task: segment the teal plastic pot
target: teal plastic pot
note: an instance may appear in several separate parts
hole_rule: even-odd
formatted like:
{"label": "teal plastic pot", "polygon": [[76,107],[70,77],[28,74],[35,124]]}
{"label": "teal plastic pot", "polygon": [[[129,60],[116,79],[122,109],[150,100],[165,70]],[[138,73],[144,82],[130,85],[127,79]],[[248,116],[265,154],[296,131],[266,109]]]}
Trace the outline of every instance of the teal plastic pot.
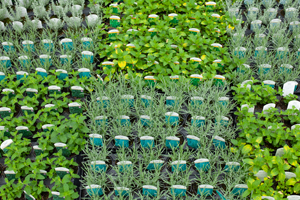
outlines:
{"label": "teal plastic pot", "polygon": [[141,101],[143,106],[147,107],[151,105],[152,101],[152,97],[145,95],[141,95]]}
{"label": "teal plastic pot", "polygon": [[207,172],[210,168],[211,166],[209,160],[205,158],[200,158],[202,159],[198,159],[194,161],[195,167],[198,171],[203,171]]}
{"label": "teal plastic pot", "polygon": [[291,73],[293,69],[293,66],[289,64],[282,64],[280,67],[280,73]]}
{"label": "teal plastic pot", "polygon": [[132,108],[134,107],[134,96],[130,95],[122,95],[121,99],[121,103],[124,105],[129,107]]}
{"label": "teal plastic pot", "polygon": [[245,184],[237,184],[239,185],[235,185],[235,186],[231,193],[235,196],[242,196],[242,195],[248,188],[249,187]]}
{"label": "teal plastic pot", "polygon": [[183,172],[186,171],[186,166],[187,168],[186,161],[180,160],[178,161],[173,161],[171,164],[171,168],[172,172],[177,171]]}
{"label": "teal plastic pot", "polygon": [[190,104],[194,106],[199,106],[203,104],[204,97],[203,99],[203,97],[193,96],[195,97],[191,97]]}
{"label": "teal plastic pot", "polygon": [[182,197],[186,196],[186,194],[187,188],[185,186],[179,185],[172,185],[171,188],[171,195],[174,195],[176,197]]}
{"label": "teal plastic pot", "polygon": [[236,48],[234,52],[235,57],[236,56],[240,59],[241,59],[245,58],[246,52],[247,49],[243,47],[238,47],[240,48]]}
{"label": "teal plastic pot", "polygon": [[85,49],[89,49],[93,47],[93,42],[91,38],[83,37],[82,39],[81,37],[82,47]]}
{"label": "teal plastic pot", "polygon": [[200,127],[205,126],[205,117],[199,116],[193,116],[191,119],[191,125],[193,126]]}
{"label": "teal plastic pot", "polygon": [[120,125],[123,126],[130,126],[131,124],[129,116],[121,115],[123,116],[120,116],[118,120],[120,121]]}
{"label": "teal plastic pot", "polygon": [[166,124],[173,126],[179,125],[179,114],[175,112],[169,112],[165,113],[165,120]]}
{"label": "teal plastic pot", "polygon": [[46,70],[42,68],[37,68],[35,69],[37,73],[37,75],[43,76],[41,77],[46,78],[48,75]]}
{"label": "teal plastic pot", "polygon": [[96,125],[101,126],[107,126],[108,124],[108,118],[105,116],[97,116],[96,118],[95,116],[95,121]]}
{"label": "teal plastic pot", "polygon": [[94,59],[94,54],[92,52],[88,51],[84,51],[81,53],[82,57],[82,61],[88,63],[93,63]]}
{"label": "teal plastic pot", "polygon": [[213,139],[213,145],[217,148],[225,149],[226,148],[225,139],[221,137],[217,136],[216,135]]}
{"label": "teal plastic pot", "polygon": [[221,97],[217,100],[219,100],[219,104],[222,106],[227,106],[229,103],[229,98],[227,97]]}
{"label": "teal plastic pot", "polygon": [[250,30],[251,29],[253,31],[254,31],[261,28],[262,21],[260,20],[255,20],[251,22]]}
{"label": "teal plastic pot", "polygon": [[60,43],[62,46],[64,50],[68,51],[72,51],[74,47],[73,48],[73,43],[72,39],[66,38],[65,38],[61,40]]}
{"label": "teal plastic pot", "polygon": [[141,138],[140,136],[140,141],[141,147],[146,148],[155,147],[154,141],[154,137],[148,136],[142,136]]}
{"label": "teal plastic pot", "polygon": [[244,74],[245,74],[245,72],[250,70],[250,66],[246,64],[241,65],[243,66],[238,66],[237,68],[237,72]]}
{"label": "teal plastic pot", "polygon": [[55,94],[61,94],[61,92],[62,92],[60,87],[59,86],[55,86],[53,85],[48,87],[48,91],[49,95],[57,93]]}
{"label": "teal plastic pot", "polygon": [[157,195],[157,187],[150,185],[143,185],[142,189],[143,191],[143,196],[156,197]]}
{"label": "teal plastic pot", "polygon": [[32,41],[26,40],[22,42],[23,49],[27,52],[34,52],[35,50],[34,43]]}
{"label": "teal plastic pot", "polygon": [[67,64],[72,64],[73,62],[72,63],[72,59],[71,55],[61,55],[60,58],[60,62],[62,65]]}
{"label": "teal plastic pot", "polygon": [[269,73],[271,69],[271,65],[267,64],[263,64],[258,66],[259,67],[258,72],[259,73],[265,74]]}
{"label": "teal plastic pot", "polygon": [[28,77],[28,73],[23,71],[20,71],[16,72],[16,74],[17,80],[21,80],[20,81],[22,84],[27,77]]}
{"label": "teal plastic pot", "polygon": [[92,184],[93,185],[86,186],[85,188],[87,192],[89,195],[94,197],[97,196],[101,196],[103,195],[103,191],[101,186],[100,185],[96,185]]}
{"label": "teal plastic pot", "polygon": [[166,105],[170,107],[179,106],[179,101],[177,97],[172,96],[168,96],[167,98],[166,96]]}
{"label": "teal plastic pot", "polygon": [[99,173],[106,172],[107,168],[106,163],[105,165],[105,161],[91,161],[91,169],[94,171]]}
{"label": "teal plastic pot", "polygon": [[7,68],[11,67],[11,61],[9,57],[5,56],[1,56],[0,59],[0,65],[6,68]]}
{"label": "teal plastic pot", "polygon": [[29,58],[26,56],[20,56],[18,59],[20,63],[21,66],[25,68],[28,67],[32,66],[31,65],[31,62]]}
{"label": "teal plastic pot", "polygon": [[118,168],[119,172],[123,173],[124,172],[132,169],[133,165],[132,167],[132,162],[128,161],[121,161],[117,163]]}
{"label": "teal plastic pot", "polygon": [[240,168],[240,163],[236,162],[227,162],[224,169],[225,172],[237,172]]}
{"label": "teal plastic pot", "polygon": [[101,135],[99,134],[91,134],[89,135],[90,141],[91,144],[97,146],[101,146],[99,147],[103,146],[103,140]]}
{"label": "teal plastic pot", "polygon": [[4,51],[8,53],[11,52],[15,52],[15,49],[13,43],[9,42],[2,42],[2,44]]}
{"label": "teal plastic pot", "polygon": [[114,189],[115,195],[116,196],[123,196],[124,197],[129,196],[130,191],[129,188],[121,187],[117,187]]}
{"label": "teal plastic pot", "polygon": [[150,127],[151,125],[151,117],[147,115],[141,115],[140,120],[142,126],[146,127]]}
{"label": "teal plastic pot", "polygon": [[0,83],[2,81],[6,81],[6,75],[2,72],[0,72]]}
{"label": "teal plastic pot", "polygon": [[148,168],[146,169],[151,171],[152,170],[157,170],[155,169],[159,170],[161,169],[164,163],[164,161],[162,160],[154,160],[150,161],[150,162],[147,167]]}
{"label": "teal plastic pot", "polygon": [[110,98],[105,96],[101,96],[103,97],[99,97],[96,99],[98,104],[99,104],[100,107],[107,108],[110,106]]}
{"label": "teal plastic pot", "polygon": [[53,41],[48,39],[43,39],[42,41],[44,50],[48,51],[49,52],[53,51],[54,48]]}
{"label": "teal plastic pot", "polygon": [[52,61],[51,56],[47,55],[40,55],[39,58],[40,58],[40,62],[42,66],[46,66],[44,65],[48,66],[52,65]]}
{"label": "teal plastic pot", "polygon": [[128,148],[129,146],[129,139],[128,137],[119,135],[120,136],[115,136],[115,146],[118,147],[123,147]]}
{"label": "teal plastic pot", "polygon": [[59,73],[57,77],[59,80],[65,80],[68,76],[68,72],[65,70],[61,69],[57,69],[56,72],[60,72]]}
{"label": "teal plastic pot", "polygon": [[179,148],[180,142],[180,138],[173,136],[168,136],[170,137],[166,137],[166,147],[169,149],[175,148]]}
{"label": "teal plastic pot", "polygon": [[267,54],[267,48],[265,47],[257,47],[256,49],[255,47],[254,57],[256,58],[260,57],[258,58],[266,58]]}
{"label": "teal plastic pot", "polygon": [[274,89],[275,87],[275,82],[271,80],[267,80],[263,81],[264,85],[266,85]]}
{"label": "teal plastic pot", "polygon": [[276,52],[276,56],[275,54],[276,59],[282,59],[287,57],[289,53],[289,49],[288,49],[284,47],[279,47]]}
{"label": "teal plastic pot", "polygon": [[194,149],[198,149],[201,145],[200,144],[200,138],[197,137],[192,135],[187,135],[187,142],[188,146]]}
{"label": "teal plastic pot", "polygon": [[229,118],[224,116],[222,116],[220,120],[215,119],[215,123],[216,125],[219,124],[222,126],[227,127],[229,123]]}
{"label": "teal plastic pot", "polygon": [[86,78],[84,77],[90,78],[91,77],[91,73],[89,69],[85,68],[82,68],[78,69],[78,70],[80,78]]}
{"label": "teal plastic pot", "polygon": [[213,192],[213,188],[215,188],[211,185],[199,185],[198,187],[197,194],[201,196],[212,196]]}

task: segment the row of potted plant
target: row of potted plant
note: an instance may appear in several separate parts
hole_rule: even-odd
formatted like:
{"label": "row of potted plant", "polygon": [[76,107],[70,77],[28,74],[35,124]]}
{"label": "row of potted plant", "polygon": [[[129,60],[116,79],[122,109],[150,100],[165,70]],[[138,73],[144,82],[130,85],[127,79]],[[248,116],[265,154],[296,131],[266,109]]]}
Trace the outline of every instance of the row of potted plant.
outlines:
{"label": "row of potted plant", "polygon": [[[225,127],[220,124],[207,123],[204,127],[194,123],[188,123],[183,132],[178,132],[179,125],[166,127],[164,121],[154,120],[156,116],[163,115],[165,110],[182,110],[181,105],[185,100],[181,97],[187,92],[203,95],[201,104],[188,104],[187,113],[200,113],[210,118],[214,116],[211,112],[218,114],[223,113],[229,113],[233,106],[227,97],[222,103],[213,100],[228,93],[228,87],[219,88],[213,86],[213,81],[206,81],[199,87],[191,86],[188,80],[181,79],[177,82],[168,80],[157,83],[166,94],[158,94],[154,87],[148,87],[143,78],[133,77],[126,78],[121,76],[116,82],[108,82],[103,86],[99,85],[88,103],[87,114],[91,120],[89,125],[90,133],[87,146],[84,151],[86,158],[84,166],[83,186],[86,196],[93,198],[119,198],[126,196],[133,198],[139,196],[156,198],[163,197],[178,198],[184,196],[203,197],[213,195],[219,192],[222,196],[231,197],[241,194],[245,189],[243,182],[245,174],[241,163],[236,160],[237,156],[225,150],[230,148],[231,144],[224,141],[223,137],[232,138],[234,134],[234,128],[229,125]],[[119,113],[135,116],[143,115],[149,113],[153,122],[148,124],[147,117],[140,121],[128,121],[129,126],[121,121],[117,123],[106,121],[107,118],[98,116],[119,116]],[[218,182],[216,177],[221,176],[223,173],[231,182],[224,191],[220,186],[224,184],[224,180]],[[178,98],[179,104],[169,105],[165,97],[170,94]],[[132,94],[131,99],[120,103],[124,94]],[[131,138],[138,138],[140,143],[132,142]],[[235,173],[242,174],[238,179],[233,178]],[[212,139],[208,136],[210,132],[214,133]],[[114,144],[117,148],[112,149],[110,144]],[[186,136],[186,140],[181,140],[182,136]],[[210,147],[215,147],[214,153]],[[197,175],[191,179],[191,174]],[[222,160],[218,159],[221,154]],[[177,90],[178,86],[182,90]],[[166,121],[170,123],[170,118]]]}

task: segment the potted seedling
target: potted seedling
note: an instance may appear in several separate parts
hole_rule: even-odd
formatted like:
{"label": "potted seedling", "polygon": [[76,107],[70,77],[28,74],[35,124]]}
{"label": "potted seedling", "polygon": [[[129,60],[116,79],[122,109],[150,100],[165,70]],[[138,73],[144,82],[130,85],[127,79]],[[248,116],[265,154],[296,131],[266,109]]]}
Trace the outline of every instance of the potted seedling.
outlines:
{"label": "potted seedling", "polygon": [[120,26],[120,17],[116,16],[112,16],[108,19],[110,19],[110,23],[111,27],[116,28]]}
{"label": "potted seedling", "polygon": [[34,145],[33,148],[33,150],[36,156],[38,156],[42,154],[43,153],[45,152],[41,149],[43,148],[41,148],[37,145]]}
{"label": "potted seedling", "polygon": [[155,86],[157,80],[156,79],[154,76],[145,76],[144,79],[147,85],[151,87]]}
{"label": "potted seedling", "polygon": [[70,55],[61,55],[60,58],[60,62],[62,65],[67,64],[72,64],[72,56]]}
{"label": "potted seedling", "polygon": [[97,196],[101,196],[103,195],[103,191],[101,186],[99,185],[91,184],[93,185],[86,186],[85,189],[86,189],[88,194],[93,197]]}
{"label": "potted seedling", "polygon": [[73,97],[77,97],[81,98],[84,97],[84,91],[83,93],[84,89],[82,87],[78,86],[72,86],[71,88],[71,92]]}
{"label": "potted seedling", "polygon": [[103,145],[103,140],[101,135],[99,134],[93,133],[95,134],[91,134],[89,135],[90,141],[90,142],[92,145],[101,146]]}
{"label": "potted seedling", "polygon": [[11,61],[9,57],[5,56],[1,56],[0,59],[0,65],[6,68],[7,68],[11,67]]}
{"label": "potted seedling", "polygon": [[1,107],[0,110],[0,114],[1,118],[9,117],[11,114],[12,113],[10,108],[5,107]]}
{"label": "potted seedling", "polygon": [[1,143],[1,148],[4,153],[7,153],[9,150],[10,149],[6,147],[9,147],[13,142],[13,140],[11,139],[7,139],[9,140],[5,140],[5,141]]}
{"label": "potted seedling", "polygon": [[201,196],[206,196],[204,197],[208,196],[212,196],[213,192],[213,188],[215,188],[211,185],[199,185],[198,187],[197,194]]}
{"label": "potted seedling", "polygon": [[68,104],[70,114],[81,114],[83,110],[81,106],[82,105],[76,102],[73,102]]}
{"label": "potted seedling", "polygon": [[61,94],[61,88],[58,86],[52,85],[54,86],[49,86],[48,89],[49,95],[57,94]]}
{"label": "potted seedling", "polygon": [[70,173],[70,170],[64,167],[57,167],[58,168],[55,168],[56,173],[62,180],[64,176]]}
{"label": "potted seedling", "polygon": [[57,69],[55,72],[57,73],[57,78],[60,80],[65,80],[68,76],[68,72],[65,70],[61,69]]}
{"label": "potted seedling", "polygon": [[168,112],[166,113],[165,114],[165,123],[168,125],[174,126],[178,126],[179,124],[179,114],[175,112]]}
{"label": "potted seedling", "polygon": [[33,135],[31,131],[30,131],[28,127],[24,126],[18,126],[17,128],[16,126],[16,131],[17,129],[18,134],[22,135],[22,137],[31,137]]}
{"label": "potted seedling", "polygon": [[214,136],[213,139],[213,145],[217,148],[225,149],[226,148],[225,139],[219,136]]}
{"label": "potted seedling", "polygon": [[23,56],[19,56],[18,59],[19,61],[21,66],[25,68],[26,68],[30,67],[31,63],[31,61],[29,57],[24,55]]}
{"label": "potted seedling", "polygon": [[90,166],[91,164],[91,169],[96,172],[99,173],[106,172],[107,168],[107,166],[105,162],[106,161],[102,161],[98,160],[96,161],[91,161]]}
{"label": "potted seedling", "polygon": [[249,187],[245,184],[238,184],[234,186],[234,188],[231,193],[235,196],[241,196],[248,188]]}
{"label": "potted seedling", "polygon": [[11,171],[5,170],[7,171],[4,171],[5,176],[9,181],[12,180],[16,179],[16,173],[18,173],[12,170]]}

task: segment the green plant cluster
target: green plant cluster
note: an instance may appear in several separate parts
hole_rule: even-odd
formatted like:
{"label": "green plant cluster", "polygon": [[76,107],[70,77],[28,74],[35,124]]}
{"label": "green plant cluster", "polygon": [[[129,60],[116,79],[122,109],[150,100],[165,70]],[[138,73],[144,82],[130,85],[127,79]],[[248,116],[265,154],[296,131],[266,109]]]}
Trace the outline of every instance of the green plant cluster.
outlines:
{"label": "green plant cluster", "polygon": [[[0,137],[1,143],[8,139],[12,139],[13,143],[7,147],[8,153],[1,151],[1,155],[5,158],[5,170],[17,172],[14,178],[6,177],[6,184],[1,187],[0,196],[4,199],[9,199],[12,197],[19,197],[23,194],[23,190],[20,190],[12,184],[14,180],[18,180],[20,185],[25,188],[26,194],[31,195],[37,199],[41,199],[43,195],[51,197],[51,191],[55,191],[60,192],[61,197],[68,199],[74,199],[78,197],[76,190],[76,186],[70,181],[76,178],[80,178],[77,173],[78,169],[77,164],[73,159],[84,147],[86,142],[85,137],[89,130],[86,126],[86,122],[87,117],[82,114],[70,113],[68,104],[74,102],[80,103],[84,108],[82,98],[85,96],[73,97],[70,87],[74,84],[83,87],[87,94],[93,92],[87,86],[91,87],[91,82],[96,82],[96,79],[92,77],[90,79],[82,78],[77,78],[78,72],[70,73],[73,75],[63,81],[58,79],[58,74],[51,70],[55,74],[49,74],[46,78],[34,73],[28,75],[28,77],[17,80],[15,75],[8,75],[4,81],[1,81],[1,89],[7,88],[15,90],[13,94],[9,92],[4,92],[0,103],[1,107],[7,107],[11,109],[11,113],[0,120],[0,124],[4,127]],[[64,167],[70,169],[70,173],[62,177],[57,176],[56,167]],[[56,85],[61,87],[61,91],[50,93],[47,86]],[[51,189],[44,184],[45,178],[49,178],[54,185]],[[32,151],[31,142],[32,137],[37,141],[38,150],[34,149]],[[21,110],[21,106],[33,107],[33,112],[25,112]],[[62,143],[66,144],[66,149],[59,149],[54,146],[55,143]],[[16,130],[17,126],[25,126],[28,128],[26,133]],[[29,94],[26,88],[36,89],[38,92]],[[32,159],[29,156],[33,151],[36,158]],[[54,107],[45,107],[46,104],[54,104]],[[39,170],[46,170],[45,175]],[[42,127],[49,124],[54,126]],[[69,157],[72,159],[65,159]]]}
{"label": "green plant cluster", "polygon": [[[103,61],[112,61],[115,65],[103,67],[104,74],[112,75],[117,72],[121,72],[125,74],[130,73],[140,76],[149,75],[161,75],[165,76],[176,75],[188,75],[198,73],[203,73],[205,78],[211,78],[219,73],[225,73],[230,69],[234,68],[226,47],[221,48],[210,46],[214,43],[224,44],[227,39],[226,28],[234,23],[235,20],[230,18],[227,14],[222,11],[222,1],[217,1],[215,8],[209,9],[204,2],[190,1],[160,1],[152,0],[146,1],[142,0],[138,1],[128,0],[130,1],[117,2],[117,9],[109,4],[112,2],[106,1],[107,6],[104,10],[104,18],[108,19],[112,16],[122,16],[119,25],[112,25],[112,20],[110,19],[109,31],[117,29],[118,33],[108,33],[106,38],[99,44],[98,49],[101,58],[106,59]],[[202,60],[200,63],[190,60],[193,56]],[[189,31],[190,28],[195,28],[201,31],[197,33]],[[150,18],[148,17],[153,14],[159,15],[157,19]],[[167,16],[174,13],[178,15],[173,18]],[[219,14],[219,18],[215,18],[210,15]],[[220,59],[220,63],[213,62]]]}
{"label": "green plant cluster", "polygon": [[[277,91],[271,88],[274,92],[269,92],[267,96],[263,97],[261,91],[263,87],[270,88],[270,86],[258,85],[255,90],[255,85],[252,85],[253,90],[246,90],[236,87],[234,89],[236,93],[234,98],[241,104],[247,105],[242,108],[238,108],[238,111],[234,113],[237,115],[237,125],[239,130],[239,137],[231,142],[237,146],[247,158],[243,160],[249,166],[251,177],[247,180],[248,190],[243,195],[248,196],[256,200],[261,199],[262,196],[271,196],[277,199],[286,199],[286,196],[292,195],[300,193],[300,186],[298,182],[299,176],[299,160],[298,149],[300,144],[298,140],[299,136],[299,126],[300,114],[297,108],[292,108],[281,110],[277,108],[272,108],[259,112],[259,104],[275,103],[279,100],[276,97]],[[283,98],[284,103],[288,99],[294,100],[296,95],[290,95]]]}
{"label": "green plant cluster", "polygon": [[[275,1],[245,1],[250,4],[246,4],[245,8],[241,6],[244,1],[233,1],[227,0],[225,7],[229,15],[238,19],[240,23],[237,24],[233,30],[228,31],[229,37],[225,45],[228,49],[237,68],[233,69],[228,75],[235,85],[249,79],[255,74],[260,81],[271,80],[276,82],[276,84],[283,84],[289,81],[293,81],[298,78],[300,73],[299,62],[300,37],[299,36],[299,26],[292,27],[291,23],[298,21],[299,11],[300,5],[298,1],[281,1],[286,2],[282,13]],[[253,25],[258,19],[261,23],[260,28],[251,28]],[[295,8],[295,12],[288,15],[288,10]],[[270,65],[270,69],[262,68],[266,64]],[[257,9],[257,12],[251,11]],[[273,8],[275,10],[271,12]]]}
{"label": "green plant cluster", "polygon": [[[219,97],[227,97],[229,87],[218,88],[214,86],[212,81],[205,82],[199,87],[191,86],[188,79],[180,78],[178,82],[168,80],[160,85],[164,93],[159,93],[140,77],[130,77],[126,80],[124,76],[120,76],[116,82],[111,81],[97,87],[95,93],[91,94],[91,99],[87,104],[87,114],[90,119],[89,125],[90,133],[96,133],[102,136],[101,145],[94,143],[94,136],[90,136],[88,143],[85,150],[86,160],[84,167],[85,175],[82,182],[84,188],[94,185],[99,185],[104,195],[100,195],[96,192],[87,192],[86,196],[96,199],[124,199],[122,195],[116,196],[115,191],[117,187],[129,188],[128,199],[134,199],[137,195],[142,198],[150,198],[143,193],[142,186],[149,185],[157,188],[157,196],[151,198],[158,199],[162,197],[171,198],[181,198],[172,193],[171,185],[181,185],[187,187],[186,199],[205,198],[192,192],[192,187],[197,187],[202,184],[212,185],[214,189],[222,192],[226,198],[233,198],[232,190],[236,184],[242,184],[247,178],[248,169],[243,167],[241,152],[230,152],[231,145],[230,140],[235,137],[235,129],[229,114],[234,106],[229,98],[227,103],[221,104]],[[211,166],[207,171],[197,170],[193,161],[201,158],[208,158]],[[174,112],[179,113],[179,124],[175,125],[167,124],[165,112]],[[187,135],[198,137],[200,144],[194,150],[187,141]],[[227,162],[240,162],[240,168],[235,171],[227,171],[224,167]],[[225,139],[226,148],[218,148],[213,141],[214,136],[219,136]],[[141,141],[142,136],[149,136],[154,138],[153,146],[142,146]],[[146,169],[152,160],[163,160],[162,167],[157,167],[153,170]],[[180,160],[186,161],[186,169],[182,170],[179,166],[172,171],[172,162]],[[171,136],[176,137],[180,139],[179,145],[168,147],[167,138]],[[122,145],[118,147],[116,137],[120,136],[129,138],[128,146]],[[191,117],[202,116],[206,119],[200,127],[193,123]],[[132,166],[120,172],[121,165],[117,162],[131,162]],[[176,98],[175,104],[169,105],[166,100],[169,95]],[[125,124],[121,124],[119,116],[128,116],[130,121]],[[95,161],[105,162],[105,169],[97,169]],[[134,101],[126,101],[122,100],[123,95],[133,95]],[[203,97],[200,104],[191,102],[191,97]],[[150,120],[147,126],[140,120],[146,114]],[[142,95],[148,96],[151,100],[148,104],[143,103]],[[227,125],[220,121],[222,116],[227,116],[229,120]],[[103,121],[96,121],[103,118]]]}

